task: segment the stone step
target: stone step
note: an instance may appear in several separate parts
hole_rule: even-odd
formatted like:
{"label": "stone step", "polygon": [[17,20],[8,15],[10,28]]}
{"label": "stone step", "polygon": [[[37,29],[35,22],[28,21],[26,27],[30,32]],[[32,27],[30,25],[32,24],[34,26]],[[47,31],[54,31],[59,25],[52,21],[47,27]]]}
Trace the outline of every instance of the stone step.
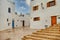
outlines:
{"label": "stone step", "polygon": [[[42,32],[38,31],[36,32],[43,33],[60,33],[60,31],[46,31]],[[33,31],[33,33],[34,33],[34,32]]]}
{"label": "stone step", "polygon": [[32,35],[34,34],[30,35],[33,37],[38,37],[36,38],[40,37],[39,38],[41,37],[51,39],[60,39],[60,37],[56,36],[48,35]]}
{"label": "stone step", "polygon": [[51,29],[49,30],[44,30],[47,31],[60,31],[60,29]]}
{"label": "stone step", "polygon": [[[59,30],[60,28],[49,28],[53,30]],[[48,30],[49,30],[49,29],[48,29]]]}
{"label": "stone step", "polygon": [[60,29],[56,29],[56,30],[51,29],[49,30],[39,30],[36,32],[49,32],[47,31],[52,32],[60,32]]}
{"label": "stone step", "polygon": [[32,33],[33,34],[25,36],[21,39],[24,40],[60,40],[60,24],[55,24],[57,25],[51,26],[48,28],[42,29]]}
{"label": "stone step", "polygon": [[33,38],[22,38],[22,40],[53,40],[55,39],[51,39],[39,38],[35,38],[31,37]]}
{"label": "stone step", "polygon": [[60,31],[60,29],[40,29],[42,30],[37,30],[41,32],[44,31]]}
{"label": "stone step", "polygon": [[38,35],[30,35],[23,37],[26,39],[32,39],[30,38],[34,39],[38,40],[36,39],[44,40],[42,39],[49,40],[55,39],[60,40],[60,37],[50,36],[49,36],[45,35],[47,36],[41,35],[36,36]]}
{"label": "stone step", "polygon": [[31,39],[22,38],[22,40],[34,40],[30,38]]}
{"label": "stone step", "polygon": [[30,35],[26,36],[22,39],[27,40],[52,40],[52,39],[40,37],[33,37]]}
{"label": "stone step", "polygon": [[60,33],[44,33],[36,32],[31,34],[40,35],[47,35],[56,36],[60,37]]}
{"label": "stone step", "polygon": [[48,27],[50,28],[45,28],[48,29],[60,29],[60,27]]}

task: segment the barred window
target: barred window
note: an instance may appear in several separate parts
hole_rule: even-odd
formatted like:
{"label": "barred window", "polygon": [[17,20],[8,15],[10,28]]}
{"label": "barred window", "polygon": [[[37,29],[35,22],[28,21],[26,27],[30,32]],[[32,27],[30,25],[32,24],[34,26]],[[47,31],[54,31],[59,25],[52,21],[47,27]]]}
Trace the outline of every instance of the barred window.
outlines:
{"label": "barred window", "polygon": [[32,20],[37,21],[41,20],[40,19],[40,17],[36,17]]}
{"label": "barred window", "polygon": [[33,8],[33,12],[34,11],[38,10],[38,6],[34,6]]}
{"label": "barred window", "polygon": [[56,1],[54,0],[52,1],[51,1],[47,3],[47,7],[55,6],[56,5]]}

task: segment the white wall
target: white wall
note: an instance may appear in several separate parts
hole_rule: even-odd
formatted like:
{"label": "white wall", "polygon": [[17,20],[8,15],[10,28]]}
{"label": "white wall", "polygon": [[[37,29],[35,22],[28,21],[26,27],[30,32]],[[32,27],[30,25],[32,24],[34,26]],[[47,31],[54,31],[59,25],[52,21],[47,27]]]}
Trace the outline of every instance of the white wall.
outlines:
{"label": "white wall", "polygon": [[[51,16],[60,15],[60,0],[56,0],[56,5],[51,7],[48,7],[47,9],[47,2],[52,1],[50,0],[35,0],[31,2],[31,12],[30,16],[31,14],[30,23],[30,27],[34,29],[41,29],[46,28],[43,26],[48,25],[50,26],[51,24]],[[32,10],[33,6],[34,6],[37,5],[39,6],[39,9],[36,11],[34,11]],[[40,17],[40,21],[33,21],[34,16],[35,17]],[[43,3],[43,5],[44,9],[41,8],[41,3]],[[47,23],[46,21],[47,19]]]}
{"label": "white wall", "polygon": [[14,14],[13,18],[14,16],[13,20],[14,18],[14,26],[17,27],[21,27],[19,28],[23,27],[23,21],[22,23],[23,19],[25,22],[25,26],[28,27],[29,27],[30,23],[30,16],[26,14],[25,13],[23,18],[23,16],[21,16]]}
{"label": "white wall", "polygon": [[22,27],[22,23],[21,23],[19,15],[14,14],[14,19],[13,17],[14,21],[14,26],[17,27]]}
{"label": "white wall", "polygon": [[[14,26],[17,27],[22,27],[22,23],[21,20],[25,20],[25,26],[29,26],[30,22],[29,19],[29,15],[24,15],[24,17],[19,17],[19,15],[16,15],[15,12],[15,4],[13,4],[9,2],[6,0],[0,0],[0,31],[3,30],[12,28],[12,21],[14,18]],[[8,13],[8,8],[11,8],[11,13]],[[10,23],[9,27],[8,24],[8,23]],[[8,17],[8,21],[7,23],[7,19]],[[4,2],[4,3],[3,4],[3,2]],[[17,20],[18,20],[18,21],[17,22]]]}
{"label": "white wall", "polygon": [[60,19],[57,17],[59,17],[60,17],[60,15],[56,17],[58,18],[57,19],[57,24],[59,24],[60,23]]}
{"label": "white wall", "polygon": [[23,25],[22,21],[24,20],[25,22],[25,26],[28,27],[29,27],[30,23],[30,15],[24,14],[24,17],[20,16],[20,22],[22,23],[22,27]]}
{"label": "white wall", "polygon": [[29,27],[30,25],[30,15],[25,14],[24,18],[25,22],[25,26]]}
{"label": "white wall", "polygon": [[[7,29],[12,28],[12,13],[14,13],[14,9],[13,11],[14,7],[13,8],[14,4],[10,3],[6,0],[1,0],[0,3],[1,1],[0,9],[1,7],[0,11],[1,10],[0,12],[1,16],[0,14],[1,19],[0,17],[0,22],[1,26],[0,24],[0,30],[4,30]],[[8,13],[8,9],[10,6],[11,10],[11,13]],[[9,21],[7,23],[7,17]],[[8,24],[8,23],[10,23],[9,27]]]}

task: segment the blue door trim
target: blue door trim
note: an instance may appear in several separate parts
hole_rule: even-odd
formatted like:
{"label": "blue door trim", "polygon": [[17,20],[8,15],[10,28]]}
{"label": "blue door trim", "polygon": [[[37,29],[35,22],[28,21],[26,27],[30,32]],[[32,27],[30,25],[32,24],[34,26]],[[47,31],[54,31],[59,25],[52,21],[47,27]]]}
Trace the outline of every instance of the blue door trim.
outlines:
{"label": "blue door trim", "polygon": [[12,20],[12,28],[14,28],[14,20]]}

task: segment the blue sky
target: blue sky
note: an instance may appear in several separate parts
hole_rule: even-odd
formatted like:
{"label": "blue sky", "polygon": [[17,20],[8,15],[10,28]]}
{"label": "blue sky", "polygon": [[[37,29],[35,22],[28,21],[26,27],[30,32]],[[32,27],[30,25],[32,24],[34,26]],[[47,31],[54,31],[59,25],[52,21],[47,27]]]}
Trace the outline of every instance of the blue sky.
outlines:
{"label": "blue sky", "polygon": [[15,4],[16,2],[15,6],[15,10],[16,12],[26,14],[24,13],[29,13],[30,9],[29,11],[30,8],[28,4],[27,5],[26,0],[15,0]]}

